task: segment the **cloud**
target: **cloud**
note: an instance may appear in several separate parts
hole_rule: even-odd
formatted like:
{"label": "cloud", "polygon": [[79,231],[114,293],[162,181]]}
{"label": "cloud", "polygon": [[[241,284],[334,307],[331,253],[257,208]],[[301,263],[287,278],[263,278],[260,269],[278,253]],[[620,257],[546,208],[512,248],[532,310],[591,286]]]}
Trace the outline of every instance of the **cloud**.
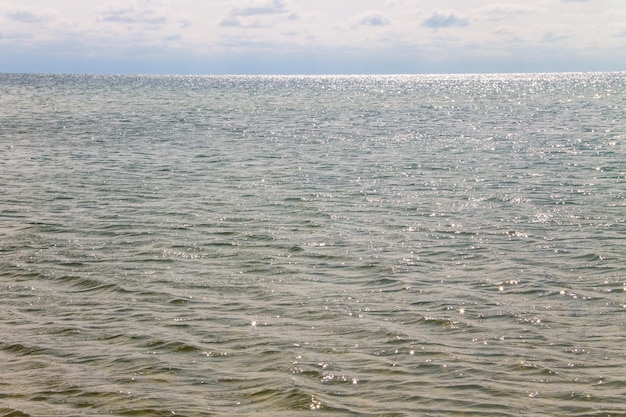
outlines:
{"label": "cloud", "polygon": [[422,26],[430,28],[434,28],[455,27],[453,26],[459,27],[468,26],[469,22],[467,18],[456,14],[454,11],[443,11],[437,9],[432,12],[431,15],[422,21]]}
{"label": "cloud", "polygon": [[125,23],[136,23],[159,24],[164,24],[168,19],[164,16],[159,15],[155,12],[149,9],[145,10],[140,10],[136,9],[132,6],[127,6],[113,5],[100,9],[98,18],[96,19],[100,22]]}
{"label": "cloud", "polygon": [[564,34],[552,32],[546,32],[548,33],[544,33],[542,37],[543,41],[547,42],[548,43],[557,43],[564,40],[568,39],[568,36]]}
{"label": "cloud", "polygon": [[407,6],[407,1],[405,0],[387,0],[385,3],[385,7],[390,7]]}
{"label": "cloud", "polygon": [[234,8],[230,10],[229,14],[232,16],[246,16],[267,15],[278,14],[287,12],[285,3],[281,0],[268,0],[264,1],[256,1],[245,7],[239,8]]}
{"label": "cloud", "polygon": [[539,7],[533,5],[517,3],[501,3],[497,4],[494,4],[483,7],[476,11],[481,14],[492,15],[513,15],[533,13],[541,11]]}
{"label": "cloud", "polygon": [[23,23],[39,23],[51,21],[55,20],[59,17],[59,13],[56,10],[48,8],[44,9],[20,8],[11,10],[5,13],[5,17],[10,20]]}
{"label": "cloud", "polygon": [[376,11],[369,11],[357,17],[355,21],[358,25],[369,26],[385,26],[389,24],[389,20],[382,12]]}
{"label": "cloud", "polygon": [[256,17],[252,16],[226,16],[219,21],[218,25],[224,27],[231,27],[254,28],[258,28],[267,27],[267,25],[263,24],[262,20]]}
{"label": "cloud", "polygon": [[239,7],[231,8],[226,15],[219,21],[218,25],[228,27],[237,27],[256,28],[265,26],[260,17],[280,17],[286,19],[295,20],[299,18],[298,15],[289,9],[284,1],[280,0],[256,0],[243,7]]}
{"label": "cloud", "polygon": [[186,17],[179,20],[179,28],[183,29],[187,29],[192,27],[193,25],[192,20]]}
{"label": "cloud", "polygon": [[218,25],[220,26],[227,27],[240,27],[245,26],[243,22],[235,16],[233,16],[227,15],[219,21]]}
{"label": "cloud", "polygon": [[510,21],[534,14],[543,13],[548,13],[545,9],[531,4],[513,3],[499,3],[495,4],[492,4],[473,10],[472,15],[474,20],[478,21],[478,20],[494,22],[497,21]]}
{"label": "cloud", "polygon": [[180,6],[180,3],[185,3],[180,0],[141,0],[141,4],[142,3],[158,6]]}

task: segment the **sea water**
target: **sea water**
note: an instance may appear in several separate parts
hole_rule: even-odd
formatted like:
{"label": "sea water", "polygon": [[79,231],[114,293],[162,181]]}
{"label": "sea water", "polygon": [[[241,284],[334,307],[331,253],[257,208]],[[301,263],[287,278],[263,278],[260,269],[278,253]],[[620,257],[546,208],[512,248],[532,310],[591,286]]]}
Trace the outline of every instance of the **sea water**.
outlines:
{"label": "sea water", "polygon": [[562,74],[355,76],[156,76],[0,75],[0,416],[32,416],[310,416],[607,416],[626,415],[626,73]]}

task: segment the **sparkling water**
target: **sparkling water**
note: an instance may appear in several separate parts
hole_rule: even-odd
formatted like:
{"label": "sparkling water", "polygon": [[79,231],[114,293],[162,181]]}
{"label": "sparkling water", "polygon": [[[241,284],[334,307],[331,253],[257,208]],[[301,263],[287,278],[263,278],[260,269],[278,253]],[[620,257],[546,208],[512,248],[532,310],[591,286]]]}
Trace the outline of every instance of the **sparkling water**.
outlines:
{"label": "sparkling water", "polygon": [[152,76],[0,75],[0,416],[167,416],[302,416],[314,413],[341,416],[626,416],[626,74],[620,73],[569,74],[409,76]]}

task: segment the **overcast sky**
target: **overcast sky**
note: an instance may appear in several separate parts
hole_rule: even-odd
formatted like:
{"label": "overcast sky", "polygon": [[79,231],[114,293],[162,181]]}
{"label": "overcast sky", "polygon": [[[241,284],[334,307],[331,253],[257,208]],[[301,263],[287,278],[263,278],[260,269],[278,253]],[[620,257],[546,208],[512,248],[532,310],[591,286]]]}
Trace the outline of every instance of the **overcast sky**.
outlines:
{"label": "overcast sky", "polygon": [[342,0],[98,0],[0,0],[0,72],[141,73],[256,74],[425,73],[524,72],[626,70],[626,0],[620,0]]}

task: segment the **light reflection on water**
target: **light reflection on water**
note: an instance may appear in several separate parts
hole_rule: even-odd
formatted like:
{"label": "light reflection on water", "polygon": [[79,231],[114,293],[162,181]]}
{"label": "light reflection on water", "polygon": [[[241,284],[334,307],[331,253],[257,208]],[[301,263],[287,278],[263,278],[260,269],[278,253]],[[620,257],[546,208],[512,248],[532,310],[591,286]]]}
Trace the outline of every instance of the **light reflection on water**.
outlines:
{"label": "light reflection on water", "polygon": [[624,73],[482,76],[320,77],[161,77],[0,75],[1,200],[0,287],[2,302],[0,354],[5,379],[0,386],[0,416],[18,412],[33,415],[309,415],[312,410],[339,415],[616,415],[625,413],[624,281],[624,137]]}

